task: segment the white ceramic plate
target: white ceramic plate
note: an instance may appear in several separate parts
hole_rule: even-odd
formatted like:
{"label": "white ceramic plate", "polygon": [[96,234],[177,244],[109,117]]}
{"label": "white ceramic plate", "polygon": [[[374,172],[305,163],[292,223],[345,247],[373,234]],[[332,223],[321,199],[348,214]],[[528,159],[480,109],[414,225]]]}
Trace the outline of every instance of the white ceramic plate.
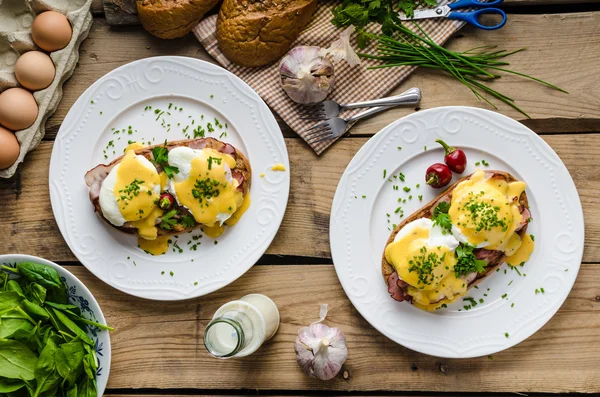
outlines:
{"label": "white ceramic plate", "polygon": [[[356,308],[369,323],[392,340],[416,351],[440,357],[461,358],[492,354],[519,343],[540,329],[556,312],[569,294],[580,267],[584,243],[584,228],[582,210],[578,194],[567,169],[553,150],[536,134],[521,124],[497,113],[469,107],[444,107],[419,112],[396,121],[379,132],[362,147],[350,163],[342,177],[334,197],[330,226],[331,249],[336,272],[346,293]],[[435,197],[440,192],[425,185],[424,176],[427,167],[436,162],[443,162],[443,149],[433,141],[440,137],[448,143],[465,149],[469,164],[465,174],[473,173],[476,161],[486,160],[490,166],[481,168],[505,170],[527,183],[527,192],[533,219],[527,230],[535,236],[535,249],[529,261],[520,269],[522,277],[505,265],[466,295],[484,302],[468,310],[462,307],[469,304],[461,300],[444,309],[433,312],[422,311],[409,304],[397,302],[390,297],[381,273],[381,258],[393,224],[402,220],[396,210],[400,204],[406,217]],[[405,175],[405,184],[392,177],[400,172]],[[392,181],[383,178],[384,169]],[[406,203],[398,203],[398,198],[407,199]],[[412,189],[405,193],[404,186]]]}
{"label": "white ceramic plate", "polygon": [[[86,90],[71,108],[60,129],[54,145],[50,166],[50,193],[53,211],[63,237],[78,259],[95,275],[113,287],[135,296],[160,300],[179,300],[205,295],[230,283],[246,272],[264,253],[277,232],[286,208],[289,190],[289,163],[285,143],[279,127],[267,106],[249,86],[226,70],[206,62],[184,57],[158,57],[140,60],[123,66],[105,75]],[[207,135],[229,142],[246,154],[251,164],[253,176],[250,193],[252,204],[237,225],[226,230],[217,240],[218,244],[206,236],[192,241],[193,236],[201,235],[200,230],[174,239],[184,252],[172,248],[163,256],[150,256],[138,248],[136,238],[112,229],[96,215],[88,197],[84,174],[98,163],[107,163],[122,153],[129,140],[157,143],[187,138],[183,130],[193,137],[193,130],[200,124],[206,129],[209,121],[216,131]],[[276,163],[283,163],[288,171],[278,172],[269,170]],[[215,127],[215,117],[224,128]],[[189,249],[199,241],[196,251]],[[156,114],[155,109],[161,109],[164,113]]]}
{"label": "white ceramic plate", "polygon": [[[0,264],[5,266],[16,267],[17,264],[23,262],[33,262],[50,266],[56,269],[67,288],[69,303],[80,307],[83,316],[88,319],[102,324],[107,325],[103,314],[98,303],[86,286],[76,277],[71,273],[62,267],[55,263],[42,258],[28,255],[14,254],[8,254],[6,255],[0,255]],[[102,396],[106,388],[110,370],[111,362],[111,347],[110,343],[109,332],[105,330],[101,330],[96,327],[87,326],[87,335],[95,342],[95,348],[98,361],[98,369],[96,375],[98,397]]]}

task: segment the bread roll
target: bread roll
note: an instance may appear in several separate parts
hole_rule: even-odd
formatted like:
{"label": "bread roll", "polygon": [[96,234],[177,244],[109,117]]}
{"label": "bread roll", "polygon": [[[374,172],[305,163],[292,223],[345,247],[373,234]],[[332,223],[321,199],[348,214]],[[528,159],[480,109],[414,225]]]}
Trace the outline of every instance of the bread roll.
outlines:
{"label": "bread roll", "polygon": [[221,0],[136,0],[137,9],[139,18],[144,28],[150,33],[160,38],[167,39],[177,38],[185,35],[191,31],[193,27],[197,25],[202,17],[217,4]]}
{"label": "bread roll", "polygon": [[317,0],[224,0],[217,19],[217,38],[221,51],[231,61],[241,66],[254,67],[266,65],[279,59],[289,50],[292,43],[308,23],[316,8]]}

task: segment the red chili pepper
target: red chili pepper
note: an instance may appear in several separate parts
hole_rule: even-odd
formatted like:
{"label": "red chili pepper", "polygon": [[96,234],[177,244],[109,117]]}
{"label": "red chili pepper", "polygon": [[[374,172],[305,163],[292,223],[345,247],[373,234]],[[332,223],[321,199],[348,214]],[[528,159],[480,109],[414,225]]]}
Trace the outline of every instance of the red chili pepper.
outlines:
{"label": "red chili pepper", "polygon": [[164,193],[160,196],[158,204],[160,208],[164,210],[168,210],[172,208],[175,202],[175,201],[172,195],[168,193]]}
{"label": "red chili pepper", "polygon": [[443,146],[445,153],[444,161],[449,168],[454,172],[461,174],[463,173],[466,167],[467,163],[467,159],[464,151],[455,148],[448,145],[441,139],[437,139],[436,142]]}
{"label": "red chili pepper", "polygon": [[432,187],[436,188],[440,188],[445,186],[451,181],[452,177],[452,173],[450,169],[447,165],[440,163],[435,163],[426,170],[426,174],[425,179],[427,184]]}

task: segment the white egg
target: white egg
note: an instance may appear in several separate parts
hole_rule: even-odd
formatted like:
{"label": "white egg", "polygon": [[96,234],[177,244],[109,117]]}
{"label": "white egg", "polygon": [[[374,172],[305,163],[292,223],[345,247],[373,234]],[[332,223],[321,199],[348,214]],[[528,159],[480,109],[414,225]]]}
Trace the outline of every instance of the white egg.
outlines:
{"label": "white egg", "polygon": [[[119,205],[114,194],[114,188],[117,181],[117,171],[121,164],[117,164],[111,171],[102,184],[100,192],[99,200],[103,215],[110,223],[116,226],[123,226],[126,222],[119,209]],[[136,159],[145,167],[156,172],[156,169],[150,161],[143,156],[137,154]],[[160,194],[160,185],[155,185],[152,190],[156,194]]]}
{"label": "white egg", "polygon": [[424,228],[429,229],[429,234],[428,245],[434,247],[441,246],[445,246],[452,251],[459,245],[459,241],[450,233],[444,233],[444,230],[438,226],[433,224],[430,218],[420,218],[405,225],[397,234],[393,241],[397,241],[410,233],[416,228]]}
{"label": "white egg", "polygon": [[[183,206],[191,212],[191,211],[188,207],[181,204],[177,196],[174,184],[175,182],[179,183],[189,178],[192,166],[192,160],[197,157],[203,155],[203,150],[192,149],[188,147],[177,147],[169,151],[168,162],[170,166],[178,167],[179,173],[175,174],[173,179],[169,179],[167,185],[167,189],[174,197],[177,201],[179,205]],[[217,221],[221,225],[228,219],[230,218],[232,214],[226,213],[217,213]],[[230,167],[224,162],[225,176],[228,183],[232,183],[233,180]]]}
{"label": "white egg", "polygon": [[479,248],[486,247],[490,243],[485,241],[477,245],[473,245],[468,239],[461,231],[460,228],[455,225],[452,225],[452,229],[451,230],[452,234],[456,239],[462,243],[471,245],[475,247],[475,248]]}

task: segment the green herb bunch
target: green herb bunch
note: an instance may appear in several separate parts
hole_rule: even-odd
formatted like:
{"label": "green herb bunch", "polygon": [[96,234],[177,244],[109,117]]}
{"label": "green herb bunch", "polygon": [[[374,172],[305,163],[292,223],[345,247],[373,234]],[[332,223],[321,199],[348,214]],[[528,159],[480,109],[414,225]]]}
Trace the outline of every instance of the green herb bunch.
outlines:
{"label": "green herb bunch", "polygon": [[425,6],[434,7],[438,5],[437,0],[345,0],[341,4],[333,8],[332,12],[334,16],[331,22],[338,27],[343,27],[351,25],[355,26],[359,32],[359,47],[364,48],[367,38],[362,28],[372,21],[380,24],[384,34],[389,35],[393,33],[395,24],[401,23],[398,14],[399,10],[408,16],[413,16],[415,8]]}
{"label": "green herb bunch", "polygon": [[153,158],[152,162],[153,162],[155,166],[161,166],[169,179],[173,179],[174,174],[180,173],[178,167],[173,166],[169,165],[168,160],[168,155],[169,151],[167,147],[167,141],[166,139],[163,146],[157,146],[152,149]]}
{"label": "green herb bunch", "polygon": [[565,93],[566,91],[552,84],[537,78],[505,68],[510,64],[502,59],[525,49],[519,49],[514,51],[498,50],[491,46],[478,47],[462,52],[450,51],[435,43],[416,22],[415,25],[420,34],[414,32],[399,22],[395,20],[385,33],[380,35],[362,32],[363,41],[372,39],[377,42],[377,55],[361,53],[357,55],[366,58],[381,60],[383,64],[369,67],[368,69],[375,69],[402,66],[417,66],[437,70],[449,74],[469,88],[476,97],[486,102],[495,109],[498,109],[485,95],[493,97],[510,106],[529,118],[528,114],[518,107],[513,99],[489,87],[486,83],[501,77],[500,72],[514,74],[537,82]]}
{"label": "green herb bunch", "polygon": [[[78,306],[69,304],[66,288],[55,269],[49,266],[28,262],[18,264],[15,268],[3,266],[0,272],[0,396],[34,396],[97,397],[96,377],[97,363],[94,343],[85,332],[87,325],[107,330],[111,328],[84,318]],[[21,277],[14,279],[9,277],[8,273],[13,273]]]}

